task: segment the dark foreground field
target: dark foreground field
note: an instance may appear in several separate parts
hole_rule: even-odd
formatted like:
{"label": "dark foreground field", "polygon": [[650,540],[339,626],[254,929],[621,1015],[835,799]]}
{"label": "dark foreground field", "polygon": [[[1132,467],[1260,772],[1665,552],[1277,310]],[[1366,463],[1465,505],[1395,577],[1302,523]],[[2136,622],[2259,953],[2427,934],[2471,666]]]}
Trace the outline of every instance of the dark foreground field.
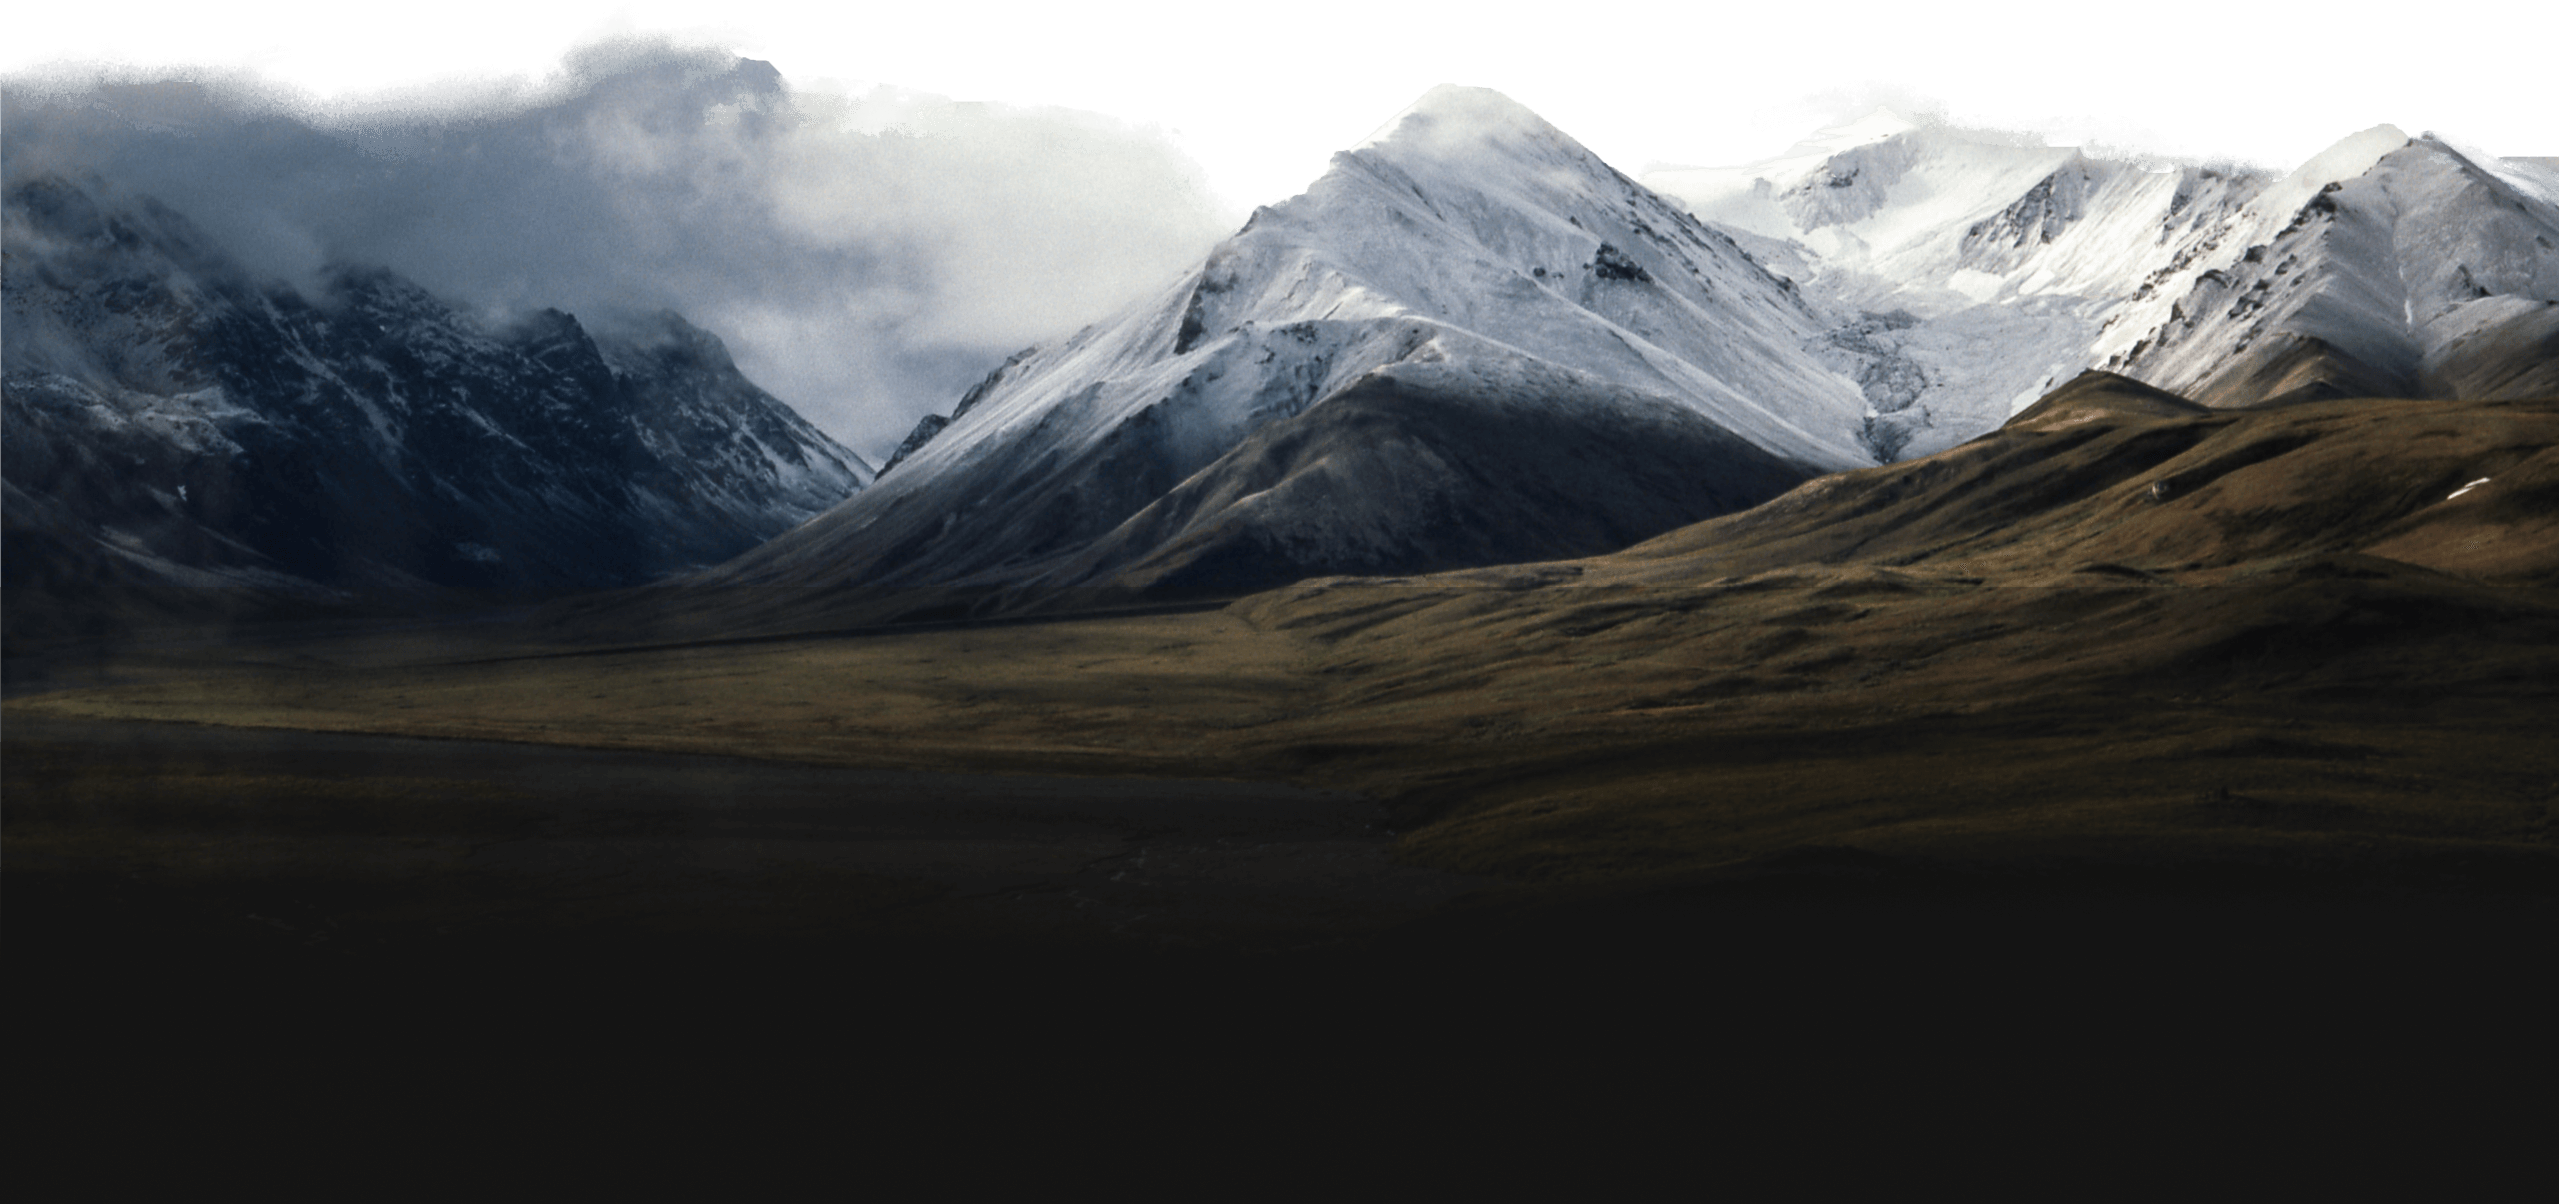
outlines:
{"label": "dark foreground field", "polygon": [[[1400,1140],[1457,1116],[1659,1127],[1920,1123],[1944,1106],[2057,1124],[2036,1099],[2198,1125],[2281,1125],[2350,1100],[2370,1119],[2446,1099],[2465,1139],[2497,1147],[2515,1116],[2470,1107],[2538,1062],[2559,904],[2549,827],[2559,767],[2536,677],[2489,659],[2436,693],[2343,688],[2273,654],[2216,696],[2051,685],[1980,704],[1794,680],[1666,706],[1658,677],[1721,682],[1695,666],[1548,653],[1445,664],[1445,686],[1382,667],[1381,640],[1242,611],[512,661],[417,635],[228,644],[127,657],[99,685],[22,695],[7,710],[7,927],[22,1060],[57,1126],[212,1124],[238,1099],[289,1086],[291,1130],[371,1141],[391,1122],[539,1146],[591,1127],[637,1132],[679,1114],[806,1142],[914,1125],[1196,1125],[1274,1115]],[[2080,593],[2028,591],[2008,602],[2110,613]],[[1707,660],[1760,623],[1677,642]],[[369,1100],[356,1113],[312,1116],[313,1099]],[[2214,1084],[2170,1114],[2142,1102]]]}
{"label": "dark foreground field", "polygon": [[[1855,475],[1607,558],[1404,579],[1322,580],[1236,601],[1106,617],[890,625],[716,639],[719,598],[646,641],[544,612],[178,630],[120,643],[13,650],[5,732],[7,956],[18,1053],[51,1122],[94,1137],[129,1115],[227,1116],[226,1098],[286,1082],[302,1100],[366,1101],[325,1123],[364,1130],[374,1108],[503,1141],[708,1111],[818,1141],[913,1120],[1239,1127],[1279,1114],[1389,1145],[1450,1115],[1598,1119],[1629,1143],[1768,1122],[1945,1125],[1978,1115],[2012,1143],[2130,1122],[2179,1130],[2170,1144],[2262,1142],[2309,1116],[2350,1140],[2436,1118],[2482,1152],[2522,1139],[2533,1113],[2492,1105],[2546,1070],[2559,904],[2559,602],[2549,582],[2551,406],[2406,411],[2304,407],[2256,417],[2056,408],[1942,458]],[[2511,487],[2486,503],[2445,496],[2482,474]]]}

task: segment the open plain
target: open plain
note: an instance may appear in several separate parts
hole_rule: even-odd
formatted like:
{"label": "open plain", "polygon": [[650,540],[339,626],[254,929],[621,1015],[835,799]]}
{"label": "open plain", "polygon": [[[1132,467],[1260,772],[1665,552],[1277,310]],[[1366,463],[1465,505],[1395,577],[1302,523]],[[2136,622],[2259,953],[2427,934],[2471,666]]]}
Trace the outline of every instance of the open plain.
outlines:
{"label": "open plain", "polygon": [[[2148,409],[2122,390],[2047,409],[1942,457],[1818,481],[1772,504],[1600,558],[1406,578],[1322,579],[1231,601],[1175,599],[1115,614],[989,616],[846,624],[815,611],[739,635],[701,616],[789,613],[760,599],[687,598],[635,642],[563,605],[504,616],[168,629],[111,646],[65,644],[16,660],[6,716],[9,927],[13,956],[67,985],[62,1006],[195,1024],[231,1001],[392,982],[329,1017],[514,1015],[494,1000],[534,995],[645,1028],[694,999],[751,1043],[887,1026],[935,1037],[869,1056],[919,1068],[1025,1059],[1075,1076],[1114,1058],[1208,1074],[1187,1050],[1254,1048],[1253,1075],[1403,1075],[1494,1090],[1746,1058],[1773,1039],[1821,1065],[1913,1053],[1894,1033],[1932,1024],[2015,1055],[2093,1024],[2110,1059],[2282,1057],[2288,1076],[2380,1026],[2537,1007],[2559,905],[2559,600],[2550,593],[2552,404],[2364,403],[2237,414]],[[2507,487],[2469,503],[2444,497],[2480,475]]]}

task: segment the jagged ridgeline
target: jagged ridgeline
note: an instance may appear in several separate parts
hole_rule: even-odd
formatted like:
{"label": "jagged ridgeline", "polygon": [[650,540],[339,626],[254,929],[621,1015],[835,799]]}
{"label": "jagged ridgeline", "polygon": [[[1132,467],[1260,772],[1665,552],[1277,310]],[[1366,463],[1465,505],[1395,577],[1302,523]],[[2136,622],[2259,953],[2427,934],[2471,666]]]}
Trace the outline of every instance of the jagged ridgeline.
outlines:
{"label": "jagged ridgeline", "polygon": [[301,290],[254,278],[169,207],[86,180],[33,178],[8,192],[7,467],[10,586],[126,581],[583,589],[667,579],[765,597],[924,593],[937,611],[1231,595],[1313,576],[1398,574],[1597,554],[1758,504],[1815,475],[1925,457],[1966,443],[2092,367],[2219,409],[2355,396],[2481,400],[2559,393],[2559,170],[2377,126],[2288,172],[2120,158],[1877,114],[1749,168],[1658,172],[1639,185],[1521,106],[1485,89],[1440,87],[1344,154],[1301,195],[1268,207],[1157,295],[1069,337],[1019,351],[897,447],[878,476],[739,374],[716,339],[671,314],[605,323],[548,311],[484,322],[381,270],[342,266]]}
{"label": "jagged ridgeline", "polygon": [[1021,598],[1052,590],[1118,590],[1146,596],[1231,593],[1327,573],[1397,573],[1599,552],[1769,498],[1814,472],[1869,463],[1860,386],[1812,353],[1832,320],[1730,238],[1620,174],[1560,131],[1497,93],[1454,87],[1435,90],[1293,199],[1258,211],[1242,230],[1156,298],[1065,340],[1017,354],[943,417],[920,424],[871,490],[705,578],[725,585],[951,587]]}
{"label": "jagged ridgeline", "polygon": [[1013,600],[1047,589],[1225,593],[1320,574],[1386,574],[1589,553],[1752,504],[1803,475],[1925,456],[1966,442],[2093,366],[2223,407],[2339,396],[2511,397],[2559,389],[2559,172],[2381,128],[2350,137],[2293,173],[2115,158],[1877,114],[1751,169],[1659,173],[1643,188],[1520,106],[1483,89],[1439,88],[1335,164],[1302,195],[1265,210],[1160,297],[1062,342],[1024,350],[907,438],[878,487],[712,575],[729,584],[962,588]]}
{"label": "jagged ridgeline", "polygon": [[1818,350],[1867,396],[1866,444],[1884,460],[1922,456],[1969,441],[2087,368],[2101,368],[2220,407],[2350,396],[2488,400],[2559,393],[2559,175],[2545,161],[2497,158],[2433,135],[2412,138],[2387,125],[2349,136],[2292,172],[2103,156],[2010,135],[1912,122],[1882,110],[1821,134],[1782,158],[1738,168],[1662,170],[1646,176],[1795,280],[1835,323]]}
{"label": "jagged ridgeline", "polygon": [[120,583],[350,589],[395,594],[437,587],[569,589],[632,585],[734,556],[853,493],[869,473],[860,460],[740,374],[720,340],[669,311],[594,326],[552,309],[491,323],[460,311],[387,270],[335,267],[312,293],[254,276],[170,206],[87,179],[36,176],[6,191],[6,579],[15,596]]}

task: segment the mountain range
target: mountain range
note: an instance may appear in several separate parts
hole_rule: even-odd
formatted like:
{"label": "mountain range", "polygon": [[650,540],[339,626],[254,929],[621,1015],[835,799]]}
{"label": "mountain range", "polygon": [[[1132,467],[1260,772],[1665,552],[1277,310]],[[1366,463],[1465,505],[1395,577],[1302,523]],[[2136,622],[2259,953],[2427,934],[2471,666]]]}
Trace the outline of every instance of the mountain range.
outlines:
{"label": "mountain range", "polygon": [[1064,339],[1019,351],[872,469],[737,372],[717,338],[670,313],[587,321],[553,310],[486,319],[378,268],[340,264],[304,287],[256,279],[167,204],[92,181],[41,176],[7,192],[6,382],[9,581],[233,582],[283,587],[591,589],[659,581],[800,592],[929,591],[968,613],[1078,600],[1229,596],[1316,576],[1401,574],[1604,553],[1779,497],[1813,477],[1932,455],[1982,437],[2091,368],[2209,410],[2364,396],[2480,400],[2559,393],[2559,169],[2380,127],[2351,136],[2292,172],[2102,156],[1877,112],[1759,165],[1624,175],[1529,110],[1490,90],[1441,86],[1335,161],[1303,194],[1269,207],[1156,296]]}
{"label": "mountain range", "polygon": [[1348,153],[1302,195],[1268,209],[1156,299],[1059,342],[1018,353],[944,416],[926,418],[870,491],[699,579],[717,585],[942,587],[989,592],[976,606],[1009,606],[1043,590],[1099,590],[1120,598],[1234,593],[1316,575],[1401,573],[1595,553],[1768,499],[1810,476],[1930,454],[1977,438],[2092,367],[2222,408],[2348,396],[2499,398],[2559,392],[2559,172],[2382,127],[2352,136],[2292,173],[2107,158],[1877,113],[1753,168],[1626,177],[1523,107],[1487,90],[1441,87]]}
{"label": "mountain range", "polygon": [[[1282,1045],[1273,1073],[1338,1088],[1336,1068],[1391,1066],[1398,1124],[1411,1080],[1591,1099],[1594,1034],[1646,1108],[1686,1047],[1711,1081],[1740,1033],[1828,1104],[1895,1048],[1956,1051],[1932,1092],[2005,1044],[2038,1064],[2133,1037],[2174,1098],[2201,1059],[2266,1080],[2263,1049],[2307,1050],[2319,1089],[2369,1078],[2371,1033],[2414,1034],[2401,1062],[2489,1064],[2547,1024],[2526,1002],[2559,912],[2559,353],[2552,167],[2386,129],[2358,133],[2293,172],[2109,157],[1882,113],[1740,170],[1652,172],[1642,181],[1496,93],[1448,88],[1349,150],[1147,299],[992,367],[873,471],[740,372],[719,337],[670,312],[603,313],[604,290],[441,295],[410,271],[256,252],[183,191],[38,170],[12,141],[5,194],[6,885],[14,953],[70,989],[70,1083],[141,1032],[243,1053],[259,1082],[314,998],[424,999],[415,1017],[337,1008],[401,1042],[453,1031],[453,1013],[532,1034],[526,1064],[551,1066],[561,1025],[526,1022],[524,983],[595,991],[597,1016],[631,999],[677,999],[629,1037],[588,1042],[614,1063],[683,1030],[720,1035],[704,1055],[733,1089],[737,1033],[776,1033],[773,1065],[798,1066],[810,1033],[937,1035],[920,1081],[980,1090],[1021,1076],[1041,1048],[1097,1051],[1056,1083],[1132,1078],[1128,1049],[1235,1078],[1204,1053],[1306,1024],[1384,1038]],[[1021,1035],[998,1053],[1006,1078],[954,1078],[947,1052]],[[846,1003],[931,989],[890,1025],[844,1023]],[[783,291],[770,260],[706,253],[697,266]],[[1547,1034],[1556,1090],[1519,1075],[1521,1034]],[[705,1031],[684,985],[751,1001]],[[467,1035],[428,1046],[489,1095]],[[1879,1033],[1827,1069],[1800,1052]],[[2017,1015],[2054,1014],[2051,1039],[2017,1040]],[[808,1000],[804,1022],[775,1024],[770,1000]]]}
{"label": "mountain range", "polygon": [[2096,157],[2081,150],[2021,143],[2015,136],[1914,123],[1883,109],[1770,161],[1739,168],[1654,171],[1645,180],[1749,243],[1842,319],[1833,334],[1878,413],[1876,449],[1888,458],[1927,454],[1971,439],[2088,367],[2102,368],[2217,406],[2338,396],[2515,397],[2559,391],[2559,174],[2542,161],[2496,158],[2433,135],[2414,138],[2386,125],[2349,136],[2287,175],[2240,167]]}
{"label": "mountain range", "polygon": [[233,585],[305,593],[352,590],[399,594],[439,588],[588,589],[635,584],[729,558],[844,498],[869,476],[869,466],[740,374],[720,341],[671,312],[629,316],[593,327],[555,309],[490,320],[463,311],[385,269],[340,265],[309,290],[255,277],[169,205],[91,181],[38,176],[6,192],[5,382],[8,581],[13,590],[73,589],[92,584]]}

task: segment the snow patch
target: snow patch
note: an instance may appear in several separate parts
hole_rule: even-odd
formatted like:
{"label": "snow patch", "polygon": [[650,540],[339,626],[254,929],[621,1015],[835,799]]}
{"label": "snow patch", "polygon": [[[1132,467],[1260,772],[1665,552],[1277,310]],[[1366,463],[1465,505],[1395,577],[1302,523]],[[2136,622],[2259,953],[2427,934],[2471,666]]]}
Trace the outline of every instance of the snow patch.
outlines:
{"label": "snow patch", "polygon": [[1962,268],[1954,272],[1947,280],[1947,287],[1976,303],[1991,302],[2005,286],[2006,280],[1998,274],[1970,268]]}

